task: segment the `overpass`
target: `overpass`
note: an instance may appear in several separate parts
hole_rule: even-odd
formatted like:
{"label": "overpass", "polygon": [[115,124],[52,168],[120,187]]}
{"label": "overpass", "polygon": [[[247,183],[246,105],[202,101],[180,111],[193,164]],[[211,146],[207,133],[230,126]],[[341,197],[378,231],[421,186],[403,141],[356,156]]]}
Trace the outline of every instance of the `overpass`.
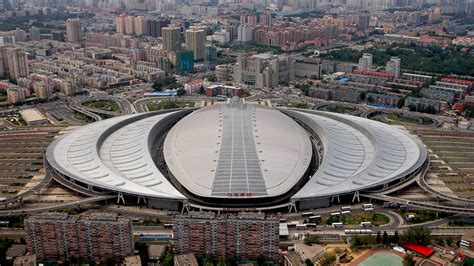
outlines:
{"label": "overpass", "polygon": [[52,179],[52,178],[51,174],[47,173],[45,173],[45,175],[43,179],[38,183],[34,186],[21,193],[18,194],[12,197],[10,197],[0,203],[5,205],[5,209],[8,208],[8,204],[19,202],[21,203],[23,200],[25,198],[32,195],[37,192],[48,184]]}
{"label": "overpass", "polygon": [[66,203],[52,206],[42,207],[30,208],[26,208],[11,210],[0,210],[0,216],[11,216],[27,214],[37,213],[50,211],[76,207],[82,204],[87,204],[94,203],[111,199],[115,199],[118,197],[114,195],[104,195],[102,196],[95,196],[76,201]]}
{"label": "overpass", "polygon": [[391,202],[419,209],[429,210],[437,212],[441,212],[457,214],[474,215],[474,209],[467,207],[460,207],[441,205],[439,203],[427,202],[423,202],[403,199],[395,197],[385,195],[377,194],[360,194],[361,197],[387,202]]}

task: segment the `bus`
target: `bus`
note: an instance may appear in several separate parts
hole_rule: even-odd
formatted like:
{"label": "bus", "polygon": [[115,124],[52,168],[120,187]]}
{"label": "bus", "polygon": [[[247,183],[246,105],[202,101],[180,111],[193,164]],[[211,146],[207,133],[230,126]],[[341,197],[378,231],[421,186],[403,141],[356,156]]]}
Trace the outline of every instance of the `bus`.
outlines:
{"label": "bus", "polygon": [[343,223],[339,222],[334,222],[336,223],[332,223],[332,227],[335,228],[342,228],[343,227]]}
{"label": "bus", "polygon": [[342,216],[347,215],[348,215],[352,212],[349,210],[345,211],[341,211],[341,215],[344,215]]}
{"label": "bus", "polygon": [[305,230],[307,227],[307,225],[305,224],[297,224],[296,227],[297,230]]}
{"label": "bus", "polygon": [[173,224],[170,223],[166,223],[162,226],[164,226],[164,228],[173,228]]}
{"label": "bus", "polygon": [[312,216],[315,214],[312,212],[305,212],[301,214],[303,215],[301,216],[306,217]]}
{"label": "bus", "polygon": [[286,225],[289,227],[295,227],[300,223],[296,221],[294,221],[289,223]]}
{"label": "bus", "polygon": [[351,211],[351,206],[343,206],[345,207],[341,207],[341,211]]}
{"label": "bus", "polygon": [[227,101],[227,99],[228,97],[224,95],[218,95],[216,96],[218,101]]}
{"label": "bus", "polygon": [[310,216],[309,219],[310,221],[314,221],[321,220],[321,215],[316,215],[314,216]]}
{"label": "bus", "polygon": [[372,208],[365,208],[364,207],[363,212],[373,212],[374,209]]}
{"label": "bus", "polygon": [[335,216],[339,216],[342,214],[339,212],[335,212],[330,214],[331,217]]}
{"label": "bus", "polygon": [[308,228],[316,228],[317,227],[315,223],[307,223],[306,226]]}
{"label": "bus", "polygon": [[362,222],[361,221],[360,226],[365,228],[366,227],[372,227],[372,223],[370,222]]}
{"label": "bus", "polygon": [[364,209],[369,208],[373,208],[373,204],[369,203],[367,204],[362,204],[362,208]]}

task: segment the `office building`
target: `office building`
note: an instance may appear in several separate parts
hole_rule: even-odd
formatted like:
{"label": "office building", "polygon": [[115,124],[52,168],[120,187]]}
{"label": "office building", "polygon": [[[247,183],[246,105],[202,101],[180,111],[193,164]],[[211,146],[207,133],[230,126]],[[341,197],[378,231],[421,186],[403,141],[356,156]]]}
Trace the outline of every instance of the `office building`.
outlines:
{"label": "office building", "polygon": [[364,32],[368,30],[369,27],[370,15],[369,13],[362,13],[358,15],[357,24],[357,30],[360,31]]}
{"label": "office building", "polygon": [[74,43],[78,43],[82,42],[83,36],[82,28],[82,24],[81,20],[77,19],[68,19],[66,22],[66,26],[67,38],[68,42]]}
{"label": "office building", "polygon": [[372,71],[372,66],[373,58],[372,54],[368,53],[364,53],[362,57],[359,60],[358,69],[361,70]]}
{"label": "office building", "polygon": [[110,258],[119,261],[123,258],[134,254],[134,246],[131,220],[111,213],[94,213],[85,215],[73,216],[62,213],[43,213],[45,214],[33,215],[26,219],[24,223],[25,229],[25,237],[27,244],[29,253],[36,254],[37,258],[41,260],[67,260],[73,258],[83,260],[87,260],[91,259],[97,262],[100,262]]}
{"label": "office building", "polygon": [[225,259],[228,258],[235,258],[243,260],[263,257],[274,259],[278,258],[279,242],[279,220],[275,217],[267,217],[262,213],[241,213],[237,215],[216,215],[213,213],[194,213],[192,212],[187,215],[177,216],[174,220],[174,239],[173,241],[176,254],[184,254],[193,253],[201,255],[209,255]]}
{"label": "office building", "polygon": [[65,41],[64,33],[59,31],[52,31],[51,36],[52,39],[56,41],[63,42]]}
{"label": "office building", "polygon": [[205,55],[205,43],[206,33],[204,29],[198,28],[193,28],[195,27],[188,29],[185,33],[185,35],[186,49],[191,50],[193,51],[194,55],[194,60],[197,61],[203,60]]}
{"label": "office building", "polygon": [[256,55],[239,55],[233,70],[234,82],[249,85],[258,88],[272,88],[281,84],[288,84],[292,79],[293,81],[295,76],[294,69],[294,58],[286,55],[258,54]]}
{"label": "office building", "polygon": [[231,65],[217,65],[215,71],[216,80],[220,82],[231,81],[232,79],[233,70],[233,66]]}
{"label": "office building", "polygon": [[162,28],[163,45],[163,49],[169,51],[175,51],[173,52],[179,51],[181,46],[180,35],[180,28],[175,26],[169,26]]}
{"label": "office building", "polygon": [[176,52],[176,61],[175,66],[177,74],[178,73],[186,73],[193,72],[194,70],[194,52],[189,50],[182,50]]}
{"label": "office building", "polygon": [[394,76],[398,78],[400,75],[401,59],[398,57],[391,57],[391,59],[387,62],[386,67],[386,73],[396,75]]}

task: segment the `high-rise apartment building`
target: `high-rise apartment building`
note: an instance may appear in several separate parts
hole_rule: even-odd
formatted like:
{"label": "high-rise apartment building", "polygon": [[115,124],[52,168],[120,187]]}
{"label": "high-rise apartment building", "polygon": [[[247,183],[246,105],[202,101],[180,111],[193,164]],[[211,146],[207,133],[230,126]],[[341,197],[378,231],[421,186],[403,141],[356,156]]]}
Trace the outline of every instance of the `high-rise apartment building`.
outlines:
{"label": "high-rise apartment building", "polygon": [[185,32],[185,35],[186,49],[191,50],[194,52],[194,60],[199,61],[199,60],[203,60],[205,56],[205,43],[206,33],[204,29],[192,27]]}
{"label": "high-rise apartment building", "polygon": [[267,217],[262,213],[241,213],[237,215],[217,215],[213,213],[194,213],[192,212],[187,215],[174,217],[174,241],[175,253],[180,254],[194,253],[201,255],[210,255],[221,258],[254,259],[264,256],[263,257],[275,259],[278,255],[279,245],[279,220],[275,217]]}
{"label": "high-rise apartment building", "polygon": [[28,76],[28,67],[26,59],[25,51],[21,48],[17,47],[0,46],[0,77],[7,77],[15,80],[19,78]]}
{"label": "high-rise apartment building", "polygon": [[125,19],[125,33],[130,35],[134,35],[135,33],[135,17],[133,16],[127,16]]}
{"label": "high-rise apartment building", "polygon": [[158,37],[162,37],[162,29],[170,24],[170,20],[166,19],[158,19],[160,20],[152,19],[146,19],[145,24],[145,35],[147,36]]}
{"label": "high-rise apartment building", "polygon": [[362,57],[359,60],[358,65],[358,69],[361,70],[372,71],[372,66],[373,58],[372,54],[368,53],[364,53]]}
{"label": "high-rise apartment building", "polygon": [[387,62],[386,67],[386,73],[396,75],[394,76],[398,78],[400,75],[401,59],[398,57],[391,57],[391,59]]}
{"label": "high-rise apartment building", "polygon": [[134,246],[131,220],[111,213],[97,213],[75,216],[70,216],[66,214],[54,213],[46,213],[38,215],[30,216],[24,223],[26,236],[25,237],[29,252],[36,255],[38,259],[43,260],[49,259],[60,260],[67,260],[73,258],[84,260],[91,259],[98,262],[106,260],[110,258],[117,261],[134,253]]}
{"label": "high-rise apartment building", "polygon": [[29,35],[29,39],[32,41],[39,41],[41,39],[40,32],[39,28],[38,28],[34,26],[30,28]]}
{"label": "high-rise apartment building", "polygon": [[260,15],[259,20],[260,18],[260,24],[264,26],[271,27],[272,23],[272,16],[270,11],[266,11],[261,14]]}
{"label": "high-rise apartment building", "polygon": [[78,43],[82,42],[83,36],[82,28],[82,24],[81,20],[77,19],[68,19],[66,22],[66,26],[67,38],[68,42],[74,43]]}
{"label": "high-rise apartment building", "polygon": [[23,30],[19,28],[18,28],[14,31],[15,41],[18,42],[25,42],[26,40],[26,32]]}
{"label": "high-rise apartment building", "polygon": [[136,35],[144,35],[145,33],[145,18],[142,16],[138,16],[134,18],[134,30]]}
{"label": "high-rise apartment building", "polygon": [[36,95],[38,99],[44,100],[48,100],[52,95],[51,89],[43,82],[36,82],[33,84],[33,88]]}
{"label": "high-rise apartment building", "polygon": [[169,26],[162,28],[163,48],[165,50],[172,51],[176,52],[176,51],[180,50],[181,45],[180,36],[180,28],[176,26]]}
{"label": "high-rise apartment building", "polygon": [[19,87],[12,87],[7,89],[7,102],[11,104],[19,104],[24,102],[25,100],[25,95],[24,90],[26,89]]}
{"label": "high-rise apartment building", "polygon": [[126,33],[125,26],[126,28],[125,24],[126,24],[125,20],[127,16],[126,14],[122,14],[116,17],[115,18],[116,32],[119,33]]}

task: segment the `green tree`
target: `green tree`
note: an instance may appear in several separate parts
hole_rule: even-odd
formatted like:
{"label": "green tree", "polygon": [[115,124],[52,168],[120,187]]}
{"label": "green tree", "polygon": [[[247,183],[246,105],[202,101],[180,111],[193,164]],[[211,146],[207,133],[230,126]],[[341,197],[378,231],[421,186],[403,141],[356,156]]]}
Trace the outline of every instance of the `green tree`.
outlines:
{"label": "green tree", "polygon": [[320,261],[320,265],[323,266],[329,266],[333,265],[333,264],[336,260],[336,255],[334,253],[330,252],[326,252],[323,256]]}
{"label": "green tree", "polygon": [[158,78],[153,84],[152,87],[154,91],[162,91],[163,89],[170,88],[175,88],[179,86],[175,77],[171,75],[166,75],[163,77]]}
{"label": "green tree", "polygon": [[377,234],[376,239],[376,244],[379,245],[381,243],[382,239],[381,240],[381,235],[380,230]]}
{"label": "green tree", "polygon": [[382,242],[384,245],[388,245],[390,241],[389,242],[389,238],[388,235],[386,231],[384,231],[382,238]]}
{"label": "green tree", "polygon": [[406,254],[403,260],[403,265],[406,266],[414,266],[416,263],[414,259],[413,255],[409,254]]}
{"label": "green tree", "polygon": [[204,266],[214,266],[214,258],[211,256],[207,256],[204,263]]}
{"label": "green tree", "polygon": [[177,96],[182,96],[186,94],[186,90],[185,90],[182,88],[181,88],[177,90]]}
{"label": "green tree", "polygon": [[398,244],[399,240],[399,238],[398,231],[395,231],[393,236],[391,238],[391,243]]}
{"label": "green tree", "polygon": [[403,243],[416,243],[422,245],[426,245],[430,243],[431,239],[431,232],[429,228],[426,228],[422,226],[417,226],[415,227],[411,227],[407,230],[401,235],[400,240]]}
{"label": "green tree", "polygon": [[309,266],[313,266],[314,264],[310,259],[306,259],[305,262],[306,265]]}

